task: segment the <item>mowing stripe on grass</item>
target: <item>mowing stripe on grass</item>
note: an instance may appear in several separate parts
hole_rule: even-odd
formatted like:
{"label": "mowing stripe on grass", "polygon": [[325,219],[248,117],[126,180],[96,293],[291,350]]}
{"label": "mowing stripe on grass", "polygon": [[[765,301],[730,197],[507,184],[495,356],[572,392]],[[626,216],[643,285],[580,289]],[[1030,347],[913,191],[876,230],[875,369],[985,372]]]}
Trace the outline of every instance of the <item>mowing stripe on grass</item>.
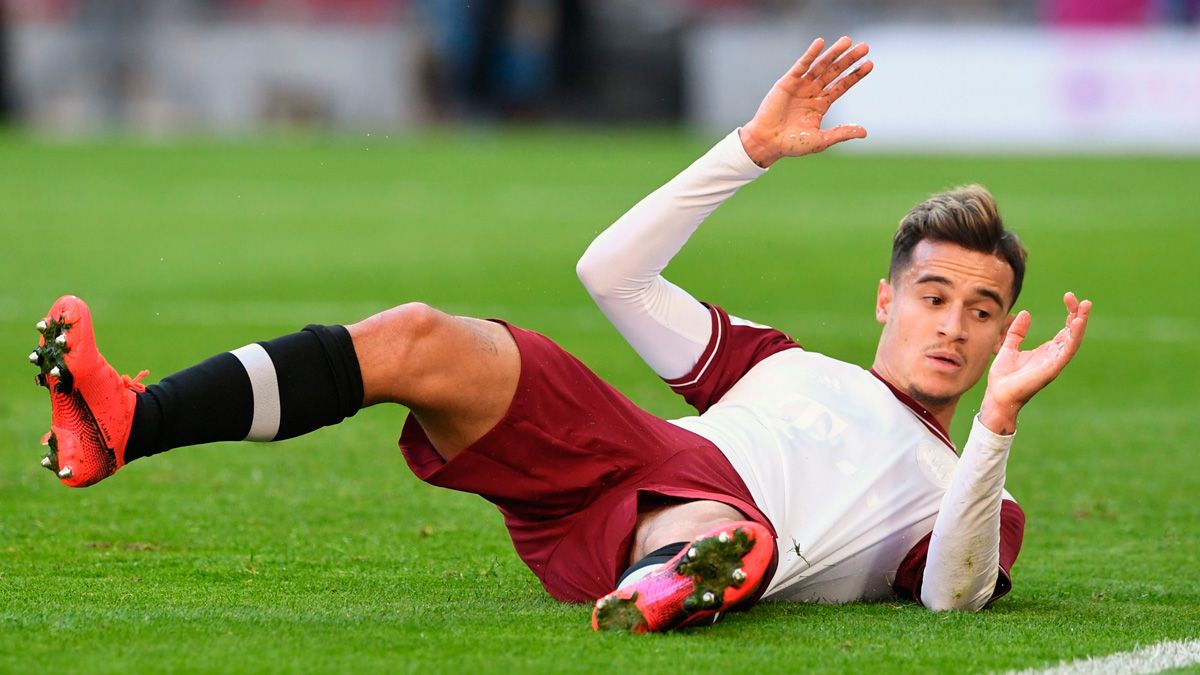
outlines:
{"label": "mowing stripe on grass", "polygon": [[[303,320],[321,321],[330,317],[359,318],[371,315],[410,299],[404,298],[357,299],[344,302],[303,299],[280,301],[249,300],[239,301],[190,299],[185,304],[173,303],[148,309],[138,316],[138,320],[169,325],[207,326],[236,324],[247,326],[288,324]],[[1172,344],[1193,344],[1200,339],[1200,320],[1174,315],[1159,315],[1143,317],[1101,315],[1089,326],[1088,341]],[[506,316],[517,310],[525,317],[542,317],[566,320],[577,326],[584,325],[608,328],[603,316],[591,304],[553,305],[523,305],[511,308],[500,304],[468,304],[456,303],[439,307],[445,311],[474,316]],[[873,324],[873,318],[867,313],[868,305],[862,311],[830,312],[792,311],[788,317],[786,328],[802,330],[804,335],[842,335]],[[0,321],[28,319],[17,310],[23,306],[18,298],[0,295]],[[771,313],[764,309],[737,307],[733,312],[739,316],[752,318]],[[1039,322],[1040,337],[1045,338],[1060,319],[1055,315]]]}
{"label": "mowing stripe on grass", "polygon": [[[297,321],[296,317],[365,317],[412,299],[404,298],[357,299],[343,302],[297,299],[283,301],[237,300],[203,300],[191,298],[185,304],[165,304],[161,307],[140,308],[139,320],[172,325],[271,325]],[[1180,316],[1162,315],[1144,317],[1100,315],[1090,326],[1088,336],[1090,341],[1179,344],[1200,341],[1200,320]],[[504,315],[516,309],[525,314],[604,324],[602,315],[590,304],[533,305],[525,304],[515,307],[499,304],[475,304],[451,303],[439,307],[445,311],[476,316]],[[787,321],[806,331],[833,334],[873,324],[874,320],[867,311],[825,312],[799,310],[788,313]],[[28,310],[15,298],[0,296],[0,321],[28,319]],[[746,318],[772,313],[764,309],[737,307],[735,313]],[[1051,332],[1050,326],[1059,320],[1058,315],[1041,320],[1042,335]]]}
{"label": "mowing stripe on grass", "polygon": [[1033,669],[1011,672],[1008,675],[1057,675],[1110,674],[1114,675],[1158,673],[1167,670],[1200,663],[1200,639],[1186,641],[1166,641],[1131,651],[1061,663],[1057,666],[1045,669]]}

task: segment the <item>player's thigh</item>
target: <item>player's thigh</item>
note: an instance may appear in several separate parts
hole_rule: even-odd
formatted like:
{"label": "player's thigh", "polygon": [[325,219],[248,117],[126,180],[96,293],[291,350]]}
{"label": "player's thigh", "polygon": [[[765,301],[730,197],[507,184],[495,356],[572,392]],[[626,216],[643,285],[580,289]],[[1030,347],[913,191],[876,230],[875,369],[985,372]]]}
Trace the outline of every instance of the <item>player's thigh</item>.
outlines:
{"label": "player's thigh", "polygon": [[447,459],[482,436],[504,416],[515,393],[520,373],[520,354],[506,327],[492,322],[450,315],[423,304],[412,303],[391,309],[348,327],[354,342],[362,372],[366,405],[387,401],[399,403],[410,408],[439,452]]}
{"label": "player's thigh", "polygon": [[434,446],[447,461],[484,435],[502,419],[509,409],[517,388],[521,370],[520,355],[515,342],[506,328],[500,324],[467,317],[452,317],[459,325],[445,335],[446,343],[437,345],[444,357],[453,361],[439,376],[426,378],[431,384],[421,400],[409,406]]}

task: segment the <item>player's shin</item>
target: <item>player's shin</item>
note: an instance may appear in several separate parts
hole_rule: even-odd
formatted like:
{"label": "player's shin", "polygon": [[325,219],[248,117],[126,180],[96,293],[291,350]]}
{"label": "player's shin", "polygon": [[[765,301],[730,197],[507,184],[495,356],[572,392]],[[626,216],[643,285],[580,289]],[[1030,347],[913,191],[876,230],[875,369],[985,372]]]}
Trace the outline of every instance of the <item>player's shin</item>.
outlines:
{"label": "player's shin", "polygon": [[189,445],[232,440],[272,441],[295,437],[338,422],[355,414],[363,402],[362,380],[353,344],[345,327],[310,325],[302,331],[268,341],[255,343],[213,357],[168,377],[139,394],[126,453],[126,461]]}

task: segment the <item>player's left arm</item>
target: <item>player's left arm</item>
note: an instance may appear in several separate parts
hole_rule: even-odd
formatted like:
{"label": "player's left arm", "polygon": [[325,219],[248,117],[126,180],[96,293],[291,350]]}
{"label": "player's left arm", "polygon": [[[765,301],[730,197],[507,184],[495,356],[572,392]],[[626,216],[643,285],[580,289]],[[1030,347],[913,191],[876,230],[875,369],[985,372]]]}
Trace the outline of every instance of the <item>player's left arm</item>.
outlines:
{"label": "player's left arm", "polygon": [[1072,292],[1063,296],[1067,312],[1066,324],[1052,339],[1029,351],[1020,351],[1032,320],[1028,311],[1021,311],[1012,321],[989,372],[987,390],[952,481],[944,497],[932,533],[920,591],[921,604],[933,610],[979,610],[997,596],[997,583],[1002,567],[1002,506],[1005,471],[1019,412],[1036,393],[1053,381],[1073,358],[1082,343],[1091,307],[1090,300],[1079,301]]}

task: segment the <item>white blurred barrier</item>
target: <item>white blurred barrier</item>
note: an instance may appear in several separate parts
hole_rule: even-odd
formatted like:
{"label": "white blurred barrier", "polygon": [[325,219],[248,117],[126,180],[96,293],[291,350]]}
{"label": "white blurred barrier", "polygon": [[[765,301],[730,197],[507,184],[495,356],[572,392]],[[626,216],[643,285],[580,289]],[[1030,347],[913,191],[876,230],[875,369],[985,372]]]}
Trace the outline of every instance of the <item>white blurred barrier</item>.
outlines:
{"label": "white blurred barrier", "polygon": [[[839,102],[830,123],[852,121],[865,125],[871,136],[867,142],[847,145],[863,151],[955,151],[1190,153],[1200,151],[1200,32],[1177,30],[1070,32],[1030,29],[889,26],[855,30],[853,38],[869,42],[877,70]],[[685,60],[689,89],[689,122],[707,128],[726,129],[748,120],[768,87],[807,46],[813,32],[797,25],[717,26],[697,30],[689,40]]]}

